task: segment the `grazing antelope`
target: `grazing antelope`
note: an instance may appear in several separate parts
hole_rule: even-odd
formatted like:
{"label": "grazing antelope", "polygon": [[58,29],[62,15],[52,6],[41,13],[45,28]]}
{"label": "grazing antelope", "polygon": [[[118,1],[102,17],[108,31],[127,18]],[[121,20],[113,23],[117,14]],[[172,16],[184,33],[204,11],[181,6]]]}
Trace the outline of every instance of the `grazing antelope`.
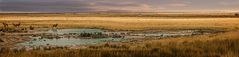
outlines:
{"label": "grazing antelope", "polygon": [[20,23],[16,23],[18,24],[14,23],[13,22],[13,26],[18,27],[22,24]]}
{"label": "grazing antelope", "polygon": [[53,27],[57,27],[58,25],[59,24],[54,24]]}
{"label": "grazing antelope", "polygon": [[7,26],[8,28],[8,24],[4,22],[2,23],[6,29]]}
{"label": "grazing antelope", "polygon": [[57,28],[55,28],[59,25],[58,24],[54,24],[53,27],[52,31],[55,32],[57,32]]}

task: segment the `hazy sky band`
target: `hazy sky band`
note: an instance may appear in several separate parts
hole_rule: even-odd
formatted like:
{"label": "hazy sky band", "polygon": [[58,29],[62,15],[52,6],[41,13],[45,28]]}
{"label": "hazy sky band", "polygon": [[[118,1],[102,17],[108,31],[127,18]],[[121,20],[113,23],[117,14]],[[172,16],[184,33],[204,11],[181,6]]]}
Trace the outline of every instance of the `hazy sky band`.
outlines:
{"label": "hazy sky band", "polygon": [[209,11],[239,11],[239,0],[0,0],[0,12],[155,12],[174,11],[202,11],[200,10]]}

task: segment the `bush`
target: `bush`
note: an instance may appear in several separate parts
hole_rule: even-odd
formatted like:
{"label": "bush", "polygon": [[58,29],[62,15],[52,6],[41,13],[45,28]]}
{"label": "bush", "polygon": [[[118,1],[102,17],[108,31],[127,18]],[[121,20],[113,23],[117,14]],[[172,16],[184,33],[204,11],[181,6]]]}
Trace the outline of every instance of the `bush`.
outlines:
{"label": "bush", "polygon": [[239,13],[236,13],[235,16],[239,16]]}

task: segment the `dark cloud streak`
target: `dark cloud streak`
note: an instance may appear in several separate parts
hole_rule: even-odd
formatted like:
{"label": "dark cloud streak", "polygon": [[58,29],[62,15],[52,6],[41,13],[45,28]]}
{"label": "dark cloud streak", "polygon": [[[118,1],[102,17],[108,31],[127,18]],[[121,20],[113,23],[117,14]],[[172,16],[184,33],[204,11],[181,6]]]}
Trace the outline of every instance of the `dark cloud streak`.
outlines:
{"label": "dark cloud streak", "polygon": [[96,12],[100,11],[119,12],[128,12],[132,11],[139,12],[149,12],[166,11],[170,11],[178,10],[176,11],[185,10],[239,10],[238,5],[239,7],[239,0],[0,0],[0,12]]}

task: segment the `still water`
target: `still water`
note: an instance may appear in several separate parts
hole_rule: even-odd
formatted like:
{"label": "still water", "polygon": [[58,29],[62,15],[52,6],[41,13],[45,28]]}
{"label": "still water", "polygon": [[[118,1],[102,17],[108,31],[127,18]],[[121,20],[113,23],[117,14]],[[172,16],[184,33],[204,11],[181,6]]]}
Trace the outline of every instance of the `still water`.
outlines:
{"label": "still water", "polygon": [[[65,38],[53,39],[55,38],[51,39],[44,38],[38,37],[33,37],[29,36],[31,39],[32,37],[32,40],[27,42],[19,43],[19,45],[28,46],[44,46],[48,45],[61,46],[65,46],[80,45],[91,45],[103,43],[108,42],[112,42],[121,41],[124,39],[120,38],[102,38],[92,39],[88,39],[72,38]],[[36,33],[49,33],[62,34],[77,33],[89,33],[102,32],[102,33],[105,31],[98,29],[57,29],[57,31],[51,30],[47,31],[35,32]]]}
{"label": "still water", "polygon": [[124,40],[121,38],[106,38],[92,39],[82,39],[68,38],[53,39],[45,39],[35,38],[34,40],[22,43],[18,44],[20,45],[27,46],[44,46],[48,45],[61,46],[65,46],[80,45],[91,45],[103,43],[108,42],[115,42]]}

